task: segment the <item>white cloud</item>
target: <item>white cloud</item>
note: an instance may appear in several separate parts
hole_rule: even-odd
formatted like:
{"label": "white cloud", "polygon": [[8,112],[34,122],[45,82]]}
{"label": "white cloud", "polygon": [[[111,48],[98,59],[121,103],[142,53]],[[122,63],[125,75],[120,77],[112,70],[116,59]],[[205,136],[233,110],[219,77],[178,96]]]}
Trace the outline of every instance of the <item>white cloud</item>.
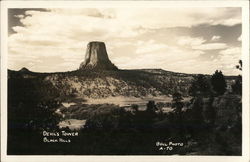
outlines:
{"label": "white cloud", "polygon": [[226,73],[231,73],[231,75],[234,71],[236,74],[240,72],[235,68],[235,64],[236,66],[238,62],[241,58],[241,48],[239,47],[231,47],[229,48],[228,48],[224,50],[222,50],[219,52],[220,56],[218,61],[222,68]]}
{"label": "white cloud", "polygon": [[219,53],[223,55],[232,55],[241,53],[241,48],[239,47],[230,47],[232,48],[228,48],[224,50],[221,50]]}
{"label": "white cloud", "polygon": [[130,69],[139,68],[161,68],[176,71],[177,67],[180,69],[181,68],[179,63],[172,66],[170,65],[177,62],[184,62],[192,60],[197,60],[200,55],[204,53],[203,51],[183,48],[180,46],[169,46],[168,44],[164,44],[157,42],[154,40],[150,40],[146,41],[138,41],[136,44],[135,54],[136,53],[138,54],[124,57],[118,57],[114,59],[115,62],[121,65],[120,68]]}
{"label": "white cloud", "polygon": [[[106,43],[109,56],[113,62],[122,68],[131,68],[152,66],[159,66],[159,68],[168,68],[172,63],[185,60],[191,64],[198,61],[197,58],[207,50],[218,49],[224,49],[228,46],[223,43],[211,43],[205,44],[206,40],[202,37],[183,36],[178,38],[176,43],[174,37],[171,45],[156,38],[150,38],[142,35],[153,29],[176,27],[190,27],[202,24],[220,24],[229,26],[241,23],[241,14],[240,9],[220,8],[203,8],[118,8],[74,9],[47,9],[47,12],[41,11],[26,11],[25,15],[16,15],[24,26],[16,26],[12,28],[16,33],[10,35],[8,40],[9,48],[9,68],[16,69],[26,66],[36,71],[46,71],[51,72],[55,70],[60,71],[74,70],[84,58],[87,42],[92,41],[103,41]],[[171,66],[180,69],[181,63]],[[186,68],[192,69],[192,66]]]}
{"label": "white cloud", "polygon": [[24,18],[24,15],[13,15],[17,18]]}
{"label": "white cloud", "polygon": [[238,41],[242,41],[242,35],[240,35],[237,39]]}
{"label": "white cloud", "polygon": [[[141,26],[147,28],[158,28],[171,27],[182,26],[189,27],[201,24],[205,24],[218,25],[218,24],[231,26],[237,24],[241,23],[241,17],[240,8],[236,11],[229,8],[205,8],[200,8],[149,8],[141,10],[138,10],[138,8],[126,8],[116,11],[116,18],[127,21],[128,24],[132,26]],[[163,16],[165,18],[163,22],[162,20]],[[228,12],[232,12],[229,15]]]}
{"label": "white cloud", "polygon": [[215,35],[210,39],[213,41],[217,41],[221,39],[221,36]]}
{"label": "white cloud", "polygon": [[212,23],[210,24],[215,25],[219,25],[232,26],[238,24],[242,23],[241,22],[241,21],[239,14],[237,18],[229,18],[225,19],[221,20],[223,19],[216,21],[212,21]]}
{"label": "white cloud", "polygon": [[157,43],[153,40],[151,40],[144,42],[140,41],[136,44],[138,45],[136,51],[135,51],[137,54],[144,53],[156,52],[156,51],[168,48],[169,47],[165,44],[159,43]]}
{"label": "white cloud", "polygon": [[186,45],[193,46],[200,45],[206,41],[207,40],[202,39],[204,38],[197,37],[193,38],[195,37],[185,36],[183,36],[179,38],[178,39],[177,43],[180,45]]}
{"label": "white cloud", "polygon": [[228,47],[225,43],[209,43],[205,44],[202,44],[197,46],[193,46],[192,48],[198,50],[215,50],[224,49]]}

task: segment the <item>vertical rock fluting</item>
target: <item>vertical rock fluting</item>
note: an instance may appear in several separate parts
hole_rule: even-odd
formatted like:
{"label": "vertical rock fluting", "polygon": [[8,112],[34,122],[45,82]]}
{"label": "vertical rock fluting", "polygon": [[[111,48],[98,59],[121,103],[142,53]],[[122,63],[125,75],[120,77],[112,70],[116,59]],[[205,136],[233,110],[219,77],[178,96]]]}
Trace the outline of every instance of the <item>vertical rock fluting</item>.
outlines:
{"label": "vertical rock fluting", "polygon": [[118,68],[109,60],[108,56],[104,42],[89,42],[87,46],[87,48],[84,62],[81,63],[79,69],[82,70],[90,69],[99,70],[117,70]]}

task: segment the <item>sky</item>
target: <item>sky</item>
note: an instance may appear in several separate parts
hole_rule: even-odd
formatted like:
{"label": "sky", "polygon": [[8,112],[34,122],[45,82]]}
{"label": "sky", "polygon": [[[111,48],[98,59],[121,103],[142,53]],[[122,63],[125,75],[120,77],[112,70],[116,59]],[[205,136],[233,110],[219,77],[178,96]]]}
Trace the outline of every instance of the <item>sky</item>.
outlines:
{"label": "sky", "polygon": [[9,32],[8,41],[8,68],[14,70],[20,70],[23,66],[34,72],[59,72],[76,70],[84,59],[87,45],[89,41],[101,41],[105,42],[109,58],[118,68],[124,69],[160,68],[165,70],[177,72],[188,73],[213,74],[216,70],[220,70],[226,75],[238,75],[240,71],[235,68],[241,58],[241,8],[234,7],[220,8],[211,7],[183,8],[136,8],[138,7],[128,8],[40,8],[18,9],[9,9],[8,14],[8,28]]}

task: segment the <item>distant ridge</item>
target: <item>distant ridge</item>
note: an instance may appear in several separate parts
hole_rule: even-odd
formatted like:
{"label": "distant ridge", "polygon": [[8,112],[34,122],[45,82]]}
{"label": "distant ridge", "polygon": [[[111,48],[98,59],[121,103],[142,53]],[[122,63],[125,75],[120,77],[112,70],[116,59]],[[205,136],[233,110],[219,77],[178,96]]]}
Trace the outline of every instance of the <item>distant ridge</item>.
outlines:
{"label": "distant ridge", "polygon": [[30,73],[31,71],[25,67],[23,67],[23,68],[19,70],[19,72],[24,73]]}

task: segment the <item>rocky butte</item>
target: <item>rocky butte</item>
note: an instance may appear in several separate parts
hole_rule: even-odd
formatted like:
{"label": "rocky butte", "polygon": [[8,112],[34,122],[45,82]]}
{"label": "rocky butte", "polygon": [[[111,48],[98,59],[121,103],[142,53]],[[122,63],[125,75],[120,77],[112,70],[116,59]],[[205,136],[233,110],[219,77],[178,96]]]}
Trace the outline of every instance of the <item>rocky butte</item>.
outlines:
{"label": "rocky butte", "polygon": [[118,70],[118,68],[109,60],[108,55],[106,49],[105,43],[103,42],[94,41],[88,43],[84,62],[81,63],[79,69],[80,70]]}

